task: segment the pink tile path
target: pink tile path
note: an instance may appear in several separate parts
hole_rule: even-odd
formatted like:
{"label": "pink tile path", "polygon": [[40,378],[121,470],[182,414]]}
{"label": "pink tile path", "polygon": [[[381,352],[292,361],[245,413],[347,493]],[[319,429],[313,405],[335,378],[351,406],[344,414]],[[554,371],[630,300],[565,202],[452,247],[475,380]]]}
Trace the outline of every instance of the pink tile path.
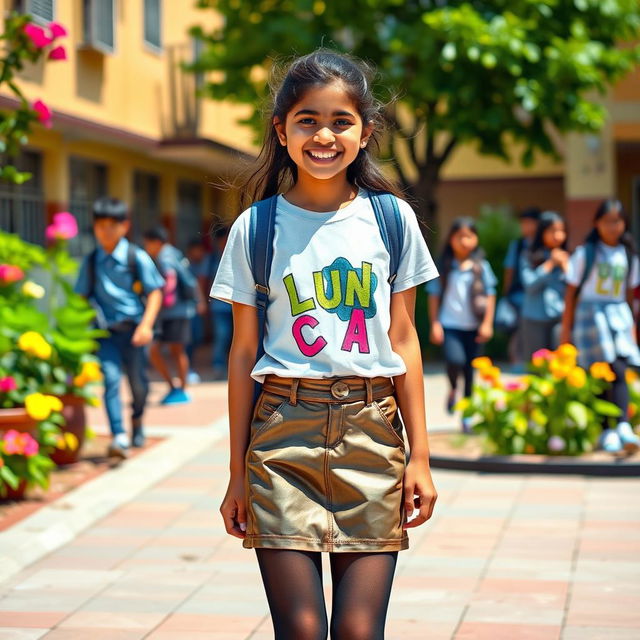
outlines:
{"label": "pink tile path", "polygon": [[[386,640],[627,640],[640,638],[640,561],[639,557],[640,482],[627,480],[484,475],[437,471],[435,477],[440,497],[433,521],[410,532],[410,549],[401,553],[388,618]],[[70,543],[38,561],[0,587],[0,640],[142,640],[266,640],[274,637],[253,551],[243,550],[239,541],[225,534],[217,511],[226,486],[228,439],[222,438],[215,446],[198,454],[179,470],[81,533]],[[224,384],[194,387],[195,402],[179,412],[160,414],[161,408],[153,408],[153,421],[163,425],[207,425],[224,412]],[[443,378],[428,376],[430,390],[443,388]],[[330,580],[325,556],[327,605],[330,609]]]}

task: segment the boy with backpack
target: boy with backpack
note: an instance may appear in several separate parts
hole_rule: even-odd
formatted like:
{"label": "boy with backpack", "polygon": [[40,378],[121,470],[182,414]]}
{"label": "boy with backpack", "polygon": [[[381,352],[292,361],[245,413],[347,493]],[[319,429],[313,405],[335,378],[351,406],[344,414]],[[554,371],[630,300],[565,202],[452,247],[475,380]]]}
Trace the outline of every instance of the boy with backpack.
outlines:
{"label": "boy with backpack", "polygon": [[[150,257],[140,248],[129,242],[126,237],[131,226],[127,206],[120,200],[105,197],[96,201],[93,208],[93,228],[98,247],[85,257],[81,266],[74,290],[88,299],[96,310],[98,327],[110,331],[109,337],[100,339],[99,356],[104,377],[104,400],[112,437],[108,452],[109,457],[126,458],[131,444],[136,448],[144,445],[142,419],[148,394],[147,361],[146,346],[152,341],[154,324],[162,302],[163,279]],[[132,395],[132,440],[123,427],[120,384],[123,369],[127,373]]]}
{"label": "boy with backpack", "polygon": [[[182,253],[168,242],[168,231],[163,227],[159,226],[147,230],[144,235],[145,249],[157,265],[166,282],[164,287],[162,304],[156,327],[156,338],[151,347],[151,362],[169,385],[169,390],[160,403],[165,405],[189,403],[191,399],[185,390],[189,368],[189,360],[186,349],[191,340],[191,320],[196,313],[198,294],[198,282],[189,268],[189,262]],[[161,351],[161,343],[167,344],[171,358],[178,374],[179,386],[174,384],[170,371]]]}

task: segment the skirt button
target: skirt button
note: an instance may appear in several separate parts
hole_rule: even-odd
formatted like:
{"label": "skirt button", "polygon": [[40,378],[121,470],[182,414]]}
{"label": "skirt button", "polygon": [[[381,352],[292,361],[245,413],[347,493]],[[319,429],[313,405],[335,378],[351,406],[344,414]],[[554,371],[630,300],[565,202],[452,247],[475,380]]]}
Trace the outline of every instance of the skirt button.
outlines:
{"label": "skirt button", "polygon": [[350,390],[347,384],[343,381],[339,381],[334,383],[331,387],[330,391],[334,398],[339,399],[343,399],[349,396]]}

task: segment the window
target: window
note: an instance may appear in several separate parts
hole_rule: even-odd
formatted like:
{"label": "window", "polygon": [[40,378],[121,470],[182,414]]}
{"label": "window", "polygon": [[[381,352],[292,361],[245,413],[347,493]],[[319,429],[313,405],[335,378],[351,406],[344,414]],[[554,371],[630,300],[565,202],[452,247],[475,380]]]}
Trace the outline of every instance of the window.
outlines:
{"label": "window", "polygon": [[44,233],[46,224],[44,195],[42,187],[43,175],[41,153],[23,150],[13,163],[21,171],[32,173],[31,179],[21,185],[8,184],[4,181],[0,182],[0,229],[17,234],[26,241],[38,244],[44,244]]}
{"label": "window", "polygon": [[202,230],[203,223],[202,210],[202,188],[200,184],[194,182],[184,181],[178,182],[178,199],[176,215],[176,244],[182,251],[186,251],[187,245],[192,238],[199,235]]}
{"label": "window", "polygon": [[108,195],[108,186],[107,181],[108,175],[107,166],[79,157],[71,157],[69,166],[70,172],[70,197],[69,210],[77,219],[79,232],[77,238],[70,240],[69,249],[72,254],[77,256],[86,254],[92,250],[94,246],[92,209],[95,199]]}
{"label": "window", "polygon": [[20,13],[28,13],[33,17],[35,22],[48,23],[54,20],[55,10],[54,0],[14,0],[13,5],[14,10]]}
{"label": "window", "polygon": [[143,233],[148,229],[161,223],[160,206],[160,180],[159,176],[139,171],[134,172],[134,199],[132,211],[132,221],[134,238],[139,242]]}
{"label": "window", "polygon": [[144,39],[146,43],[156,49],[161,49],[162,45],[161,28],[161,0],[144,0]]}
{"label": "window", "polygon": [[115,0],[83,0],[83,20],[84,42],[85,46],[107,53],[113,53],[115,49]]}

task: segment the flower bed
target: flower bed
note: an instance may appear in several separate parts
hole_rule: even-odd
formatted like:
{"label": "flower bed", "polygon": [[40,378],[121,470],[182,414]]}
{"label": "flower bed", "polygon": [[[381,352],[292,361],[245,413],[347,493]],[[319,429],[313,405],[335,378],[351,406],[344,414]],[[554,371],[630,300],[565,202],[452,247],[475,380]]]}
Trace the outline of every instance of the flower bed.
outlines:
{"label": "flower bed", "polygon": [[[542,350],[534,354],[530,366],[530,373],[514,381],[503,383],[501,370],[487,358],[477,358],[473,363],[478,372],[479,382],[475,385],[471,398],[461,400],[457,406],[463,412],[463,416],[474,420],[473,432],[484,436],[483,444],[486,453],[499,455],[522,454],[564,455],[577,456],[594,450],[604,422],[619,417],[620,411],[616,406],[600,397],[616,377],[607,363],[596,363],[587,371],[577,365],[577,351],[573,345],[563,344],[556,351]],[[637,424],[640,394],[631,375],[632,402],[629,408],[633,424]]]}

